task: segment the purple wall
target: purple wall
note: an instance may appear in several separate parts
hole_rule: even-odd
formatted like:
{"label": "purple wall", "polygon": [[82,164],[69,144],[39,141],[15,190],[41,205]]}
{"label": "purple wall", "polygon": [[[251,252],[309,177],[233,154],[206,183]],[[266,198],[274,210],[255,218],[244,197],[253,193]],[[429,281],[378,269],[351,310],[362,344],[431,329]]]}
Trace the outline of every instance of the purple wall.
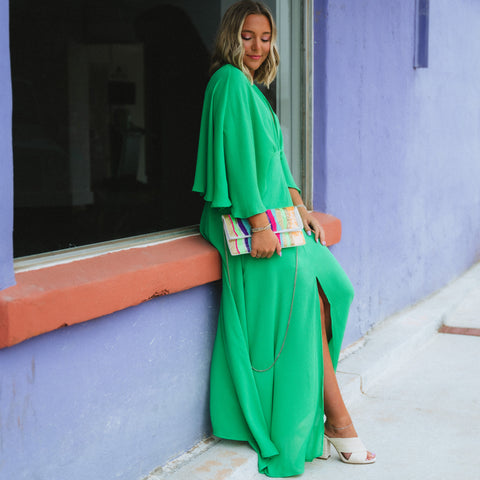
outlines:
{"label": "purple wall", "polygon": [[156,299],[103,318],[53,332],[0,351],[0,479],[11,479],[140,479],[175,455],[179,455],[210,433],[208,409],[208,384],[210,357],[218,312],[218,285],[211,285]]}
{"label": "purple wall", "polygon": [[480,36],[476,33],[480,16],[480,3],[470,0],[459,0],[452,9],[449,0],[439,0],[430,4],[430,49],[429,68],[413,70],[415,11],[415,1],[367,0],[360,2],[317,0],[315,4],[315,72],[325,70],[325,78],[316,75],[315,108],[315,128],[324,128],[315,145],[315,205],[341,218],[343,227],[343,241],[332,249],[354,283],[356,294],[345,340],[346,345],[362,336],[372,325],[438,289],[470,266],[480,256],[480,118],[478,106],[480,101]]}
{"label": "purple wall", "polygon": [[[345,342],[349,344],[363,335],[372,325],[439,288],[478,259],[480,252],[480,135],[480,54],[480,37],[477,33],[480,5],[476,0],[459,0],[453,10],[449,0],[431,2],[429,69],[413,70],[414,0],[367,0],[351,2],[344,0],[315,0],[315,207],[342,218],[343,241],[332,249],[357,288]],[[81,480],[88,478],[136,480],[192,446],[210,431],[207,408],[209,364],[218,311],[219,285],[215,284],[160,298],[97,320],[40,336],[0,352],[0,479],[26,479],[37,478]],[[11,106],[8,41],[8,1],[0,1],[0,245],[0,288],[13,283],[11,234],[12,220]]]}
{"label": "purple wall", "polygon": [[0,290],[14,284],[12,235],[13,227],[13,190],[11,128],[11,87],[10,68],[9,35],[8,24],[9,26],[8,0],[0,0],[0,7],[0,122]]}

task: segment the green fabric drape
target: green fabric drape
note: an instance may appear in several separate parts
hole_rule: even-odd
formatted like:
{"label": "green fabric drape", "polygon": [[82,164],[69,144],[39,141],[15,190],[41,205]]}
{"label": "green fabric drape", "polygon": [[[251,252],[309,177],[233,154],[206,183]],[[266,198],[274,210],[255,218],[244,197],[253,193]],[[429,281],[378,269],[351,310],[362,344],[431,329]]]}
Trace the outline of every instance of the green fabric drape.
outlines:
{"label": "green fabric drape", "polygon": [[[201,221],[201,232],[219,251],[222,258],[222,293],[218,327],[212,359],[211,376],[211,416],[214,434],[225,439],[247,441],[258,453],[259,471],[273,477],[287,477],[303,473],[305,461],[311,461],[323,452],[323,377],[322,344],[318,282],[329,301],[333,335],[328,346],[335,367],[337,363],[353,291],[349,280],[328,249],[306,235],[306,244],[300,247],[283,249],[281,258],[276,254],[270,259],[256,259],[246,255],[232,257],[225,247],[221,214],[228,212],[237,217],[245,218],[272,208],[291,206],[292,202],[288,188],[297,188],[289,169],[283,150],[283,140],[278,120],[262,93],[235,67],[226,64],[213,75],[206,89],[200,136],[194,190],[203,195],[206,202]],[[281,354],[272,368],[268,369],[272,364],[281,349]]]}

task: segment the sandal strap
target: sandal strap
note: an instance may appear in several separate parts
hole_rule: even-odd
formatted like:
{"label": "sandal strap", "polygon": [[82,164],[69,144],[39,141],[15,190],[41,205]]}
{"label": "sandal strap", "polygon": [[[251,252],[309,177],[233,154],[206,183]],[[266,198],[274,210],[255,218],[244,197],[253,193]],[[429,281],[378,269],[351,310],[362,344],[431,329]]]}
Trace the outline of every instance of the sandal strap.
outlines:
{"label": "sandal strap", "polygon": [[348,438],[330,437],[325,435],[328,440],[333,444],[335,448],[338,452],[355,454],[356,453],[366,453],[366,448],[362,441],[357,437]]}

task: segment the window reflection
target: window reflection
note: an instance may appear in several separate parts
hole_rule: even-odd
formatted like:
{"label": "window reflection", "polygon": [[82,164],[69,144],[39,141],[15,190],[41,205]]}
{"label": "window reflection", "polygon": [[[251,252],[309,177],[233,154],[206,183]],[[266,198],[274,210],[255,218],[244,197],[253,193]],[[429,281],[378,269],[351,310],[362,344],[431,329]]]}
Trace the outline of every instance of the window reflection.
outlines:
{"label": "window reflection", "polygon": [[13,103],[13,135],[15,190],[15,257],[50,251],[198,223],[202,204],[197,195],[191,192],[203,95],[208,77],[209,55],[220,16],[220,2],[132,0],[83,1],[79,0],[10,0],[10,21]]}

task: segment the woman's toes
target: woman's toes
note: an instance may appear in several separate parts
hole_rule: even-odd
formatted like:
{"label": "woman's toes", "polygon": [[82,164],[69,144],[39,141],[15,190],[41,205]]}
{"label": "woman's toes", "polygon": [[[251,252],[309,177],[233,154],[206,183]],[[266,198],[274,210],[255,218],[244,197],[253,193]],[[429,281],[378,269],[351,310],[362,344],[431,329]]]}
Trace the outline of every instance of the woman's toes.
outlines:
{"label": "woman's toes", "polygon": [[[367,451],[367,454],[366,459],[369,460],[373,460],[376,456],[374,453]],[[351,453],[347,453],[341,452],[342,456],[347,460],[349,460]]]}

